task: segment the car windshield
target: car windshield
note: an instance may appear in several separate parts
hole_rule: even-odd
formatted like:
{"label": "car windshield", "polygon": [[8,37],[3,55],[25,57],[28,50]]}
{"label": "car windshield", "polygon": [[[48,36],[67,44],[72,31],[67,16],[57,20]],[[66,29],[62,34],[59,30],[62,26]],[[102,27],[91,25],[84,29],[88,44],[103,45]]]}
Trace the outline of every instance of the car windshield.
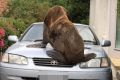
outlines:
{"label": "car windshield", "polygon": [[88,26],[84,25],[75,25],[79,33],[84,41],[84,42],[91,43],[96,43],[96,41],[95,37]]}
{"label": "car windshield", "polygon": [[[21,39],[21,41],[36,41],[34,42],[38,41],[41,41],[43,38],[43,25],[41,24],[33,24],[24,34]],[[89,43],[96,43],[96,40],[93,34],[89,28],[89,27],[82,25],[75,25],[79,33],[82,37],[84,41],[84,42]]]}
{"label": "car windshield", "polygon": [[25,33],[22,37],[22,40],[20,41],[33,41],[42,40],[43,38],[43,25],[41,24],[33,24]]}

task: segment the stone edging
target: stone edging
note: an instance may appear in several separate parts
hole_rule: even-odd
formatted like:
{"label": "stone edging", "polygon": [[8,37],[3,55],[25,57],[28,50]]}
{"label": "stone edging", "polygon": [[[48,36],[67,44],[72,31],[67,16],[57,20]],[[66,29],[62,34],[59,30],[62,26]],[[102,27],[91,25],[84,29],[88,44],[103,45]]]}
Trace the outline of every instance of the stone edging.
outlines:
{"label": "stone edging", "polygon": [[116,67],[112,62],[112,66],[113,66],[115,71],[115,75],[117,79],[118,80],[120,80],[120,68]]}
{"label": "stone edging", "polygon": [[120,70],[118,70],[116,74],[117,79],[120,80]]}

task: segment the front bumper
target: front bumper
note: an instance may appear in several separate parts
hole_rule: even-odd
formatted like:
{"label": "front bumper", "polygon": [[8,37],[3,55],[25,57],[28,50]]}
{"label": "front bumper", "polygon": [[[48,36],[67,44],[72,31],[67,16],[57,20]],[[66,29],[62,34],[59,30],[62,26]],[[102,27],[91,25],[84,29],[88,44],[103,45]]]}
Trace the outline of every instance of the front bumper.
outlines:
{"label": "front bumper", "polygon": [[0,80],[39,80],[39,76],[44,75],[64,75],[68,77],[68,80],[112,80],[112,73],[111,69],[110,69],[106,71],[101,71],[103,70],[97,71],[93,70],[95,71],[89,70],[90,69],[83,71],[85,70],[77,71],[65,71],[59,70],[61,71],[56,70],[58,71],[52,70],[46,70],[34,69],[30,69],[14,68],[0,66]]}

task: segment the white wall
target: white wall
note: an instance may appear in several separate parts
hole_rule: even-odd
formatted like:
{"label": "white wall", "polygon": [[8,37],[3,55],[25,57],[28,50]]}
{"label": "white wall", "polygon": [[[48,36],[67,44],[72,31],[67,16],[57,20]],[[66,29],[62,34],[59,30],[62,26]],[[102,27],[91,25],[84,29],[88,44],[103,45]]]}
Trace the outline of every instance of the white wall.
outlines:
{"label": "white wall", "polygon": [[120,49],[116,49],[115,47],[116,35],[116,19],[117,15],[116,17],[117,11],[117,0],[111,0],[111,4],[110,2],[111,6],[110,13],[110,24],[109,28],[110,26],[110,31],[109,36],[110,34],[110,39],[112,42],[112,44],[110,48],[109,49],[109,55],[112,61],[115,66],[120,66]]}
{"label": "white wall", "polygon": [[105,39],[109,39],[109,14],[110,16],[109,9],[109,1],[111,0],[90,0],[90,25],[94,27],[95,29],[95,31],[97,35],[100,39],[100,40]]}
{"label": "white wall", "polygon": [[116,34],[116,23],[117,7],[117,0],[90,0],[90,25],[93,26],[95,31],[97,35],[100,39],[100,40],[104,39],[108,39],[110,40],[112,44],[111,43],[111,47],[107,48],[106,47],[106,51],[110,54],[109,55],[112,61],[115,66],[120,66],[120,48],[119,50],[115,48]]}

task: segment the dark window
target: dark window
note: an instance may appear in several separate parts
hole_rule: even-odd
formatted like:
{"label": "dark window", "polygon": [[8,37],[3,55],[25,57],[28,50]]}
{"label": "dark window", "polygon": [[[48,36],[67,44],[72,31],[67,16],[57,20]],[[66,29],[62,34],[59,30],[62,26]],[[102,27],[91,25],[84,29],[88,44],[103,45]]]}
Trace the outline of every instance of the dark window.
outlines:
{"label": "dark window", "polygon": [[120,0],[118,0],[117,13],[117,19],[116,32],[116,48],[120,48]]}

